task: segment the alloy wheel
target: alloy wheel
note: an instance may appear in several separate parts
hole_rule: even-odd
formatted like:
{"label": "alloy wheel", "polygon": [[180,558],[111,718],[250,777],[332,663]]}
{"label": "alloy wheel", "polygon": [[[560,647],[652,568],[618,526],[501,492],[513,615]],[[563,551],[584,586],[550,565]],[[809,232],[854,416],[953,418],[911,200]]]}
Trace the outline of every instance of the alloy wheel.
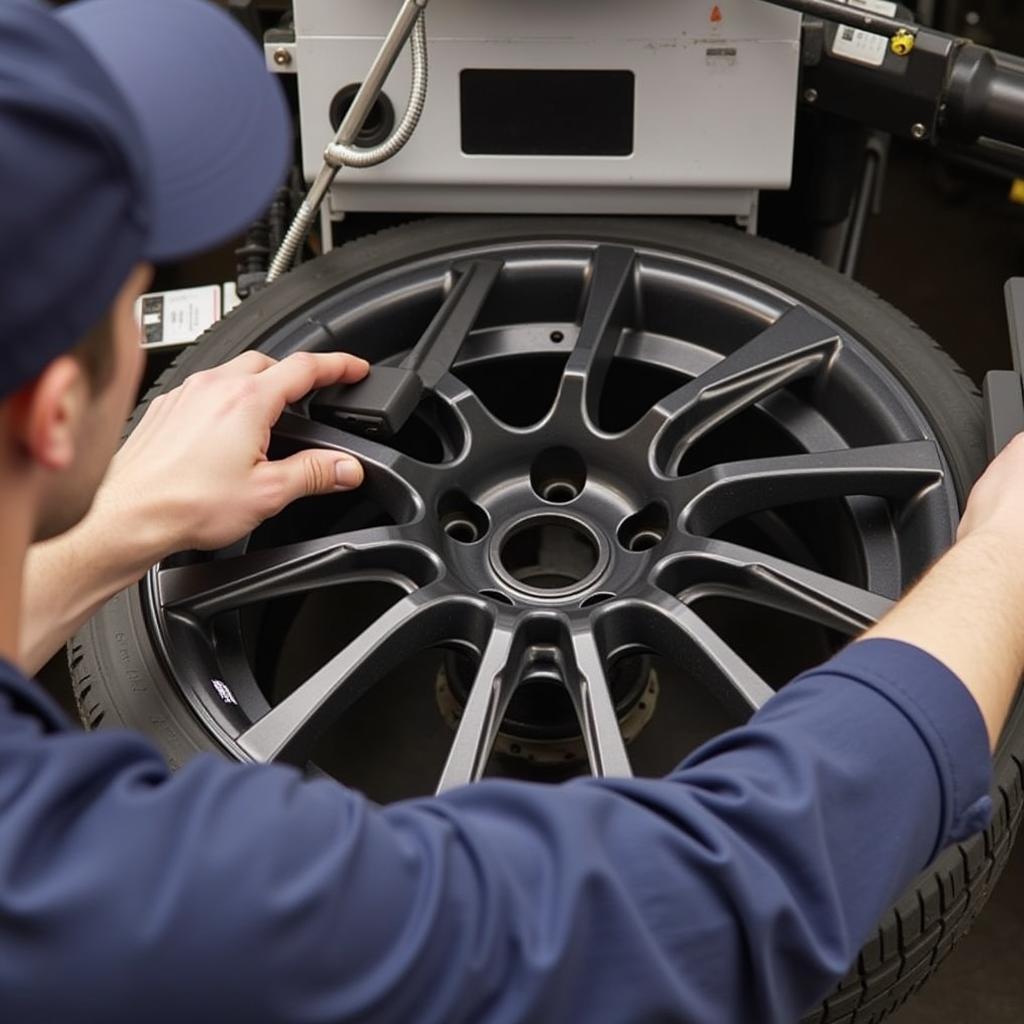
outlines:
{"label": "alloy wheel", "polygon": [[[738,724],[764,703],[795,667],[806,667],[875,621],[953,536],[958,512],[954,485],[924,416],[894,377],[843,325],[750,275],[702,260],[643,248],[555,241],[471,248],[395,267],[348,284],[258,342],[270,355],[339,348],[392,365],[428,330],[456,330],[466,337],[458,363],[425,398],[411,423],[389,444],[343,430],[327,396],[316,396],[285,414],[274,432],[274,454],[315,446],[349,452],[363,460],[368,480],[359,494],[303,502],[228,551],[177,555],[150,572],[144,594],[149,624],[166,667],[197,715],[231,753],[249,760],[320,764],[331,734],[382,682],[440,649],[447,713],[417,723],[449,749],[435,781],[441,791],[492,774],[496,744],[504,754],[555,748],[575,773],[574,744],[592,775],[628,776],[637,766],[630,740],[647,726],[655,693],[684,709],[691,696],[711,694],[728,722]],[[535,766],[506,760],[500,773],[535,775]],[[316,600],[321,606],[303,631],[298,625]]]}

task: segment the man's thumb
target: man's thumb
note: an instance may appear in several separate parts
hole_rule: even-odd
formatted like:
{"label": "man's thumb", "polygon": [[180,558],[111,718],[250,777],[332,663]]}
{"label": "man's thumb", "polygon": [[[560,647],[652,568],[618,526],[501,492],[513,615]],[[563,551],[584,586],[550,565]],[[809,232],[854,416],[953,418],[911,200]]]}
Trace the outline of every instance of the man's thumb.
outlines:
{"label": "man's thumb", "polygon": [[288,502],[304,497],[322,495],[351,490],[361,485],[364,478],[363,468],[356,459],[333,452],[317,450],[301,452],[277,463],[275,468],[282,478]]}

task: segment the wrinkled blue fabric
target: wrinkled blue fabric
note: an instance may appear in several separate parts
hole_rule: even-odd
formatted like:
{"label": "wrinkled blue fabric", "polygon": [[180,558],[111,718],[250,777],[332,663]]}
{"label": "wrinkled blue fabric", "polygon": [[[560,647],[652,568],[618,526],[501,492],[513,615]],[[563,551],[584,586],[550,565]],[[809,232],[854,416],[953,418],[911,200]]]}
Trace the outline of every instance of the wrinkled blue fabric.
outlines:
{"label": "wrinkled blue fabric", "polygon": [[553,787],[495,781],[382,809],[330,781],[306,781],[288,768],[242,766],[204,755],[173,776],[150,742],[127,732],[73,732],[51,700],[11,668],[0,664],[0,1019],[7,1024],[218,1022],[324,1024],[343,1021],[456,1022],[653,1022],[791,1024],[836,983],[887,906],[944,845],[982,827],[988,819],[991,763],[980,711],[959,680],[930,656],[896,642],[867,640],[789,685],[746,725],[703,746],[666,780],[579,781]]}

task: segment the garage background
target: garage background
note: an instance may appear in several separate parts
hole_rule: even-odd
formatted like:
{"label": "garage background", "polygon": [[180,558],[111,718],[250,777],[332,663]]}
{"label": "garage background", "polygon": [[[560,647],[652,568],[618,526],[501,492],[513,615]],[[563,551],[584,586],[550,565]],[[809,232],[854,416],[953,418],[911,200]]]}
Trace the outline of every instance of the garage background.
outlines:
{"label": "garage background", "polygon": [[[895,146],[891,154],[881,210],[870,222],[856,277],[912,318],[937,340],[979,384],[986,370],[1011,366],[1002,294],[1003,282],[1012,275],[1024,276],[1024,206],[1010,201],[1010,180],[936,159],[921,147]],[[897,1024],[1019,1024],[1024,1018],[1024,843],[1019,845],[992,898],[973,929],[920,994],[890,1020]],[[938,22],[950,31],[966,31],[983,43],[1024,54],[1024,16],[1007,0],[949,0],[939,5]],[[160,270],[156,290],[223,282],[235,276],[234,244],[202,259]],[[62,655],[45,668],[41,679],[74,716],[66,665]],[[150,355],[145,389],[173,357],[165,352]]]}

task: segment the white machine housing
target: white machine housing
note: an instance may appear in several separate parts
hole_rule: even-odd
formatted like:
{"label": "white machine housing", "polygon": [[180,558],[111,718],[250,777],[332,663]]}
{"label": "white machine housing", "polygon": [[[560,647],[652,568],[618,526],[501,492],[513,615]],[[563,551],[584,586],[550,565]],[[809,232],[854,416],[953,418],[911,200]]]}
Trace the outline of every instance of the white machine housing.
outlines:
{"label": "white machine housing", "polygon": [[[427,11],[431,87],[422,121],[408,146],[393,160],[368,170],[341,169],[329,201],[335,217],[347,211],[669,214],[752,216],[759,189],[786,189],[790,183],[799,67],[800,15],[753,0],[432,0]],[[615,71],[633,75],[631,152],[623,154],[464,153],[461,73],[467,69]],[[268,67],[297,74],[304,172],[310,181],[320,168],[325,145],[334,138],[328,110],[337,91],[362,80],[399,8],[401,0],[294,0],[295,43],[267,45]],[[412,64],[406,51],[384,88],[399,118],[407,106]],[[582,121],[596,127],[603,111],[576,107]],[[533,101],[537,114],[551,112]]]}

